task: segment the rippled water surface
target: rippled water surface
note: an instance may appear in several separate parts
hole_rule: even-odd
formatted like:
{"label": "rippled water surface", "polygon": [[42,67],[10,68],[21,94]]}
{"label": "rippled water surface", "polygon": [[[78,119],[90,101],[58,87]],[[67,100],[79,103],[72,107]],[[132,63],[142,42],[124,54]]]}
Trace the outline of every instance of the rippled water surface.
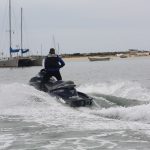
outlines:
{"label": "rippled water surface", "polygon": [[36,90],[28,84],[29,79],[35,75],[43,67],[15,68],[1,68],[0,71],[0,149],[5,150],[98,150],[102,149],[125,150],[133,149],[136,150],[150,150],[150,68],[150,58],[146,57],[142,57],[140,58],[135,58],[115,59],[108,61],[90,62],[85,60],[83,61],[66,61],[66,66],[61,71],[64,80],[73,80],[76,84],[78,90],[86,93],[94,98],[94,105],[91,107],[87,107],[73,108],[61,103],[46,93]]}

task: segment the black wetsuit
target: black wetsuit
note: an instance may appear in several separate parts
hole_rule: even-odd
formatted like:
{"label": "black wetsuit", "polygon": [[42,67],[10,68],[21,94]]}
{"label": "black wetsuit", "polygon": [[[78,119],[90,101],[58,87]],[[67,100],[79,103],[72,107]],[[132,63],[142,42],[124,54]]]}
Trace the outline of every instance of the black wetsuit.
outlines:
{"label": "black wetsuit", "polygon": [[62,78],[59,70],[66,64],[64,62],[58,55],[54,54],[50,54],[45,58],[45,62],[44,64],[46,71],[46,73],[44,77],[44,82],[47,82],[48,81],[50,77],[54,76],[57,80],[62,80]]}

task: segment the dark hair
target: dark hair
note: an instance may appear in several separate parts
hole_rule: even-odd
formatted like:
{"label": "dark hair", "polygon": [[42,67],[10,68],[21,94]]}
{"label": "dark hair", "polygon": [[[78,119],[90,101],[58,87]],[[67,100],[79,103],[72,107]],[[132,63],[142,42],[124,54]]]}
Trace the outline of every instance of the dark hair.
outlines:
{"label": "dark hair", "polygon": [[51,54],[55,54],[55,49],[53,48],[51,48],[49,52]]}

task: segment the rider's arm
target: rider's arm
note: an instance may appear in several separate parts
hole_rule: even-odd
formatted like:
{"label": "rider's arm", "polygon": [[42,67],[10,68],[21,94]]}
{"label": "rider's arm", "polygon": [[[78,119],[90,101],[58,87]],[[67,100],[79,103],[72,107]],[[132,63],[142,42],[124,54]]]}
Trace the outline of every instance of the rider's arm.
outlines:
{"label": "rider's arm", "polygon": [[58,57],[60,64],[60,68],[64,66],[65,66],[65,62],[63,61],[61,57],[58,56]]}

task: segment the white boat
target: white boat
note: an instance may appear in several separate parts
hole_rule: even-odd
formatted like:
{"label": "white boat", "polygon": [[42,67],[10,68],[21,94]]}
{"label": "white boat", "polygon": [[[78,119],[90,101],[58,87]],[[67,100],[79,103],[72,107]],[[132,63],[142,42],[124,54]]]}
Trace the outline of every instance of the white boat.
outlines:
{"label": "white boat", "polygon": [[[11,23],[12,25],[11,20],[11,0],[9,0],[9,48],[10,54],[9,58],[5,58],[4,60],[4,58],[0,60],[0,67],[11,67],[30,66],[32,65],[32,59],[29,57],[23,57],[23,53],[25,53],[29,51],[29,49],[23,49],[22,46],[22,7],[21,10],[21,48],[19,49],[13,49],[12,46],[12,30]],[[12,54],[13,53],[19,52],[20,50],[22,55],[21,57],[13,57]]]}
{"label": "white boat", "polygon": [[5,58],[4,60],[4,58],[0,60],[0,67],[18,67],[18,59],[16,58]]}
{"label": "white boat", "polygon": [[110,57],[89,57],[87,58],[91,61],[107,61],[111,59]]}

